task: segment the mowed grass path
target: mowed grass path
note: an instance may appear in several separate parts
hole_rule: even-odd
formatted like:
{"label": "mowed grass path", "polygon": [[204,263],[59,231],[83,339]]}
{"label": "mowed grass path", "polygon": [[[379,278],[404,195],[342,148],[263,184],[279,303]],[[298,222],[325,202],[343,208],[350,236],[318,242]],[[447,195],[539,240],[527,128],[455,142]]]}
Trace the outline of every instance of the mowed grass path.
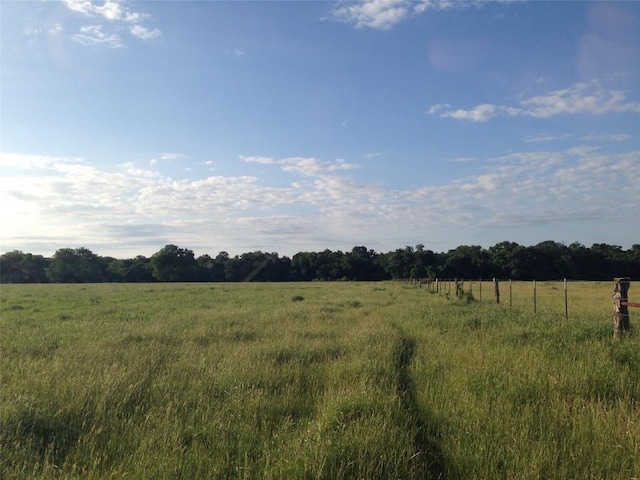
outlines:
{"label": "mowed grass path", "polygon": [[610,287],[606,284],[570,284],[570,319],[565,321],[561,284],[548,284],[538,293],[540,301],[553,298],[533,316],[524,299],[512,308],[490,305],[490,287],[483,285],[484,303],[467,303],[398,283],[310,283],[288,284],[3,285],[1,290],[0,351],[0,470],[2,478],[336,478],[471,479],[502,478],[604,478],[629,479],[640,476],[640,335],[617,341],[612,339]]}

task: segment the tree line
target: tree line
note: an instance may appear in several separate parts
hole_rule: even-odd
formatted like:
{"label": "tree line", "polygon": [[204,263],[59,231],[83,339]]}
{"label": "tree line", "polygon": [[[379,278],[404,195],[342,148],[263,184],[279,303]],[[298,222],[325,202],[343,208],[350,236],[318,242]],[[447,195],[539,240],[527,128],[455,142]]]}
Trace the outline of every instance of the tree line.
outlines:
{"label": "tree line", "polygon": [[494,278],[521,280],[551,280],[565,278],[576,280],[609,280],[617,276],[640,277],[640,244],[634,244],[628,251],[617,245],[593,244],[590,248],[578,243],[567,245],[553,241],[545,241],[533,246],[525,246],[505,241],[488,248],[463,245],[446,252],[438,253],[425,249],[424,245],[409,246],[385,253],[378,253],[363,246],[356,246],[348,252],[326,250],[319,252],[301,252],[289,257],[267,252],[255,251],[231,257],[227,252],[220,252],[215,258],[206,254],[196,258],[193,251],[169,243],[150,257],[140,256],[128,259],[100,256],[86,248],[61,248],[50,258],[19,251],[11,251],[0,256],[0,282],[5,283],[82,283],[105,282],[239,282],[246,281],[269,282],[294,281],[331,281],[342,280],[369,281],[416,278]]}

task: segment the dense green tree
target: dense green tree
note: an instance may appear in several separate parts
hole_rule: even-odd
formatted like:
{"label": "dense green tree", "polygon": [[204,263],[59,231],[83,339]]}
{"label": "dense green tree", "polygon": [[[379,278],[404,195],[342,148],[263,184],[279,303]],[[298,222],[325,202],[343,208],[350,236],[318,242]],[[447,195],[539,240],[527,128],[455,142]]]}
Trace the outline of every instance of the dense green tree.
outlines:
{"label": "dense green tree", "polygon": [[230,258],[227,257],[224,261],[225,280],[235,282],[262,281],[262,282],[283,281],[290,279],[291,263],[287,256],[280,258],[278,254],[259,251],[254,251]]}
{"label": "dense green tree", "polygon": [[594,263],[597,269],[594,273],[598,280],[610,279],[619,276],[626,276],[630,266],[626,263],[627,257],[621,246],[599,243],[592,245],[591,250]]}
{"label": "dense green tree", "polygon": [[446,276],[452,278],[456,277],[461,278],[479,278],[491,276],[493,271],[490,254],[480,246],[467,246],[463,245],[447,252],[442,273]]}
{"label": "dense green tree", "polygon": [[411,278],[435,278],[439,276],[440,272],[438,257],[432,250],[425,250],[423,243],[415,246],[414,255],[414,264],[411,271]]}
{"label": "dense green tree", "polygon": [[568,255],[567,268],[567,273],[566,278],[577,280],[586,280],[594,277],[594,262],[593,253],[589,248],[578,242],[574,242],[568,246],[567,255]]}
{"label": "dense green tree", "polygon": [[384,257],[385,258],[384,265],[387,275],[395,279],[406,279],[412,277],[412,271],[415,260],[413,247],[407,246],[403,249],[396,249],[395,251],[387,253]]}
{"label": "dense green tree", "polygon": [[339,251],[334,252],[328,249],[321,252],[301,252],[293,256],[290,262],[291,273],[289,279],[300,281],[321,280],[328,281],[346,279],[350,265],[343,252]]}
{"label": "dense green tree", "polygon": [[48,279],[45,271],[48,265],[47,259],[40,255],[35,255],[15,250],[17,251],[8,252],[0,256],[0,283],[46,283]]}
{"label": "dense green tree", "polygon": [[82,247],[75,249],[69,248],[57,249],[45,271],[50,282],[55,283],[84,283],[101,282],[106,280],[106,265],[102,258],[97,255],[87,248]]}
{"label": "dense green tree", "polygon": [[316,272],[316,279],[329,281],[346,279],[346,273],[343,260],[344,254],[343,252],[339,250],[334,252],[328,249],[326,249],[319,253]]}
{"label": "dense green tree", "polygon": [[225,281],[225,266],[229,259],[229,255],[226,251],[222,251],[214,258],[209,271],[210,277],[210,281],[217,282],[221,282]]}
{"label": "dense green tree", "polygon": [[624,261],[627,266],[626,271],[619,272],[614,276],[622,276],[627,275],[635,279],[640,279],[640,244],[635,244],[626,252],[626,256]]}
{"label": "dense green tree", "polygon": [[497,244],[488,249],[491,263],[494,269],[493,276],[500,278],[520,278],[524,273],[526,268],[525,257],[525,247],[513,242],[504,241]]}
{"label": "dense green tree", "polygon": [[150,264],[150,259],[141,255],[131,259],[112,259],[108,262],[107,271],[110,281],[135,283],[146,282],[153,282],[156,280],[153,274]]}
{"label": "dense green tree", "polygon": [[155,279],[165,282],[180,282],[195,281],[197,278],[197,269],[198,265],[192,250],[181,248],[172,244],[168,244],[152,256],[149,263]]}
{"label": "dense green tree", "polygon": [[291,280],[296,281],[310,281],[315,279],[315,273],[317,268],[316,261],[316,254],[309,252],[298,252],[291,259],[290,266],[291,270],[290,275]]}
{"label": "dense green tree", "polygon": [[570,269],[569,263],[570,255],[570,249],[561,243],[553,241],[543,241],[532,247],[527,247],[532,261],[528,266],[529,272],[529,276],[535,279],[560,279],[566,277]]}
{"label": "dense green tree", "polygon": [[342,258],[343,272],[346,277],[351,280],[367,281],[378,280],[383,278],[384,273],[380,268],[376,261],[377,255],[375,251],[370,250],[363,246],[355,246],[350,252],[345,254]]}
{"label": "dense green tree", "polygon": [[[219,266],[213,258],[209,254],[204,254],[197,258],[198,269],[196,277],[200,281],[210,282],[215,281],[219,281],[215,279],[216,273],[216,267]],[[222,273],[222,280],[224,280],[224,270]]]}
{"label": "dense green tree", "polygon": [[3,283],[34,282],[148,282],[157,280],[166,281],[242,281],[381,280],[393,278],[489,278],[494,277],[527,280],[545,280],[565,278],[580,280],[607,280],[619,275],[640,278],[640,244],[635,244],[627,251],[616,245],[595,244],[588,248],[576,241],[569,246],[553,241],[545,241],[533,246],[525,247],[513,242],[501,242],[487,249],[474,245],[463,245],[444,253],[435,253],[421,244],[385,253],[378,253],[363,246],[355,246],[347,254],[341,251],[299,252],[290,259],[274,253],[256,251],[230,257],[227,252],[221,252],[214,258],[204,254],[196,260],[192,251],[168,244],[150,258],[139,256],[132,259],[118,259],[98,256],[86,248],[62,248],[50,259],[17,250],[0,255],[0,279]]}

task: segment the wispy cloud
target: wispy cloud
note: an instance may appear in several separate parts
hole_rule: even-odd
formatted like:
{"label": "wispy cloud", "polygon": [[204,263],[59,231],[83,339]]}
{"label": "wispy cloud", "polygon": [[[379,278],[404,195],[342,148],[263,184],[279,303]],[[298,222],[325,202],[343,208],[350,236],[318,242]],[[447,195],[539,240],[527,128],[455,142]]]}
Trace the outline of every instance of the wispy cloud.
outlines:
{"label": "wispy cloud", "polygon": [[[117,33],[109,33],[105,30],[111,28],[112,24],[116,24],[116,31],[122,30],[121,24],[129,25],[128,30],[132,36],[144,41],[154,41],[162,35],[161,29],[144,27],[143,23],[151,18],[149,14],[141,12],[133,11],[124,3],[116,0],[107,0],[101,5],[88,0],[64,0],[64,4],[68,9],[81,15],[93,19],[93,24],[81,27],[80,32],[70,36],[73,40],[85,45],[98,45],[103,44],[113,48],[118,48],[124,46],[122,39]],[[102,20],[108,22],[104,24],[94,23]]]}
{"label": "wispy cloud", "polygon": [[237,57],[241,57],[245,55],[245,51],[235,48],[237,49],[225,50],[224,53],[228,55],[232,55]]}
{"label": "wispy cloud", "polygon": [[273,164],[277,161],[271,157],[259,156],[245,156],[241,155],[239,158],[243,161],[247,162],[248,163],[269,164]]}
{"label": "wispy cloud", "polygon": [[447,160],[448,162],[455,163],[466,163],[473,162],[475,159],[472,157],[458,157],[456,158],[455,158]]}
{"label": "wispy cloud", "polygon": [[164,161],[168,161],[185,160],[189,158],[189,156],[185,154],[180,153],[176,153],[167,152],[160,154],[160,159]]}
{"label": "wispy cloud", "polygon": [[61,24],[56,22],[49,27],[48,32],[51,35],[58,35],[63,33],[64,32],[64,28]]}
{"label": "wispy cloud", "polygon": [[111,48],[122,48],[124,45],[120,36],[114,33],[110,34],[105,33],[102,25],[86,25],[81,27],[80,28],[80,32],[71,36],[72,39],[77,42],[87,46],[94,45],[105,45]]}
{"label": "wispy cloud", "polygon": [[599,80],[583,83],[578,83],[564,89],[554,91],[544,95],[536,96],[520,101],[520,107],[513,108],[507,107],[507,112],[511,115],[523,115],[541,118],[545,118],[561,114],[575,114],[586,113],[596,115],[627,112],[640,113],[640,103],[626,101],[626,96],[625,92],[613,90],[606,90]]}
{"label": "wispy cloud", "polygon": [[45,170],[54,168],[57,164],[77,164],[82,162],[82,158],[72,157],[61,157],[37,155],[20,154],[10,153],[0,153],[0,167],[5,168],[17,168],[23,170]]}
{"label": "wispy cloud", "polygon": [[351,170],[359,168],[358,164],[349,163],[342,159],[338,159],[332,162],[323,162],[313,157],[292,157],[281,159],[275,159],[271,157],[251,156],[239,156],[240,159],[248,163],[255,163],[269,165],[278,165],[283,171],[296,173],[306,176],[319,176],[331,172]]}
{"label": "wispy cloud", "polygon": [[422,0],[418,1],[404,0],[361,0],[359,1],[340,1],[334,7],[331,13],[332,19],[360,28],[364,27],[383,30],[390,29],[412,16],[420,15],[430,10],[439,11],[478,7],[486,4],[490,0]]}
{"label": "wispy cloud", "polygon": [[159,29],[155,28],[154,29],[150,29],[141,25],[132,25],[130,29],[131,34],[136,37],[146,41],[154,40],[160,37],[162,33]]}
{"label": "wispy cloud", "polygon": [[559,115],[570,115],[581,114],[600,115],[614,113],[640,113],[640,103],[627,100],[625,92],[617,90],[608,90],[600,80],[593,80],[589,82],[577,83],[567,88],[553,91],[542,95],[533,96],[522,100],[516,105],[505,105],[481,104],[469,109],[454,109],[448,104],[434,104],[426,112],[431,115],[437,115],[442,118],[450,118],[475,122],[486,122],[498,116],[524,116],[538,118],[547,118]]}
{"label": "wispy cloud", "polygon": [[411,4],[405,0],[366,0],[359,2],[342,2],[337,5],[332,12],[333,18],[344,23],[352,24],[359,28],[366,27],[385,30],[390,28],[404,20],[411,13]]}
{"label": "wispy cloud", "polygon": [[357,166],[341,160],[325,162],[312,157],[275,158],[268,156],[241,157],[242,161],[257,167],[271,166],[295,175],[287,185],[270,185],[256,175],[238,176],[214,175],[195,180],[179,180],[130,162],[110,169],[100,168],[80,159],[12,154],[1,154],[0,201],[3,207],[2,247],[42,252],[46,246],[103,245],[105,249],[147,254],[170,242],[201,248],[214,254],[213,247],[237,253],[257,248],[285,253],[302,249],[363,243],[374,248],[394,248],[405,236],[431,238],[439,232],[472,227],[531,228],[541,225],[556,225],[559,229],[578,224],[603,225],[623,218],[626,222],[640,220],[635,212],[619,208],[618,198],[624,198],[627,205],[640,205],[640,150],[611,154],[598,145],[580,145],[560,150],[514,152],[474,162],[481,171],[445,183],[408,188],[393,188],[358,181],[356,176],[344,174]]}
{"label": "wispy cloud", "polygon": [[608,134],[610,135],[602,134],[595,135],[587,135],[580,138],[584,141],[596,141],[619,142],[624,141],[630,138],[630,134]]}
{"label": "wispy cloud", "polygon": [[122,21],[130,23],[137,23],[149,18],[149,14],[138,12],[134,12],[129,9],[119,1],[113,0],[107,0],[101,5],[95,3],[88,0],[64,0],[64,3],[68,9],[89,17],[102,17],[107,20],[114,21]]}
{"label": "wispy cloud", "polygon": [[428,112],[429,115],[438,114],[442,118],[453,118],[459,120],[466,120],[474,122],[485,122],[494,118],[498,115],[499,108],[497,106],[490,104],[481,104],[467,110],[461,109],[451,110],[448,104],[436,105],[431,106]]}
{"label": "wispy cloud", "polygon": [[524,139],[525,142],[532,143],[550,142],[554,141],[565,140],[571,137],[571,134],[567,134],[553,135],[545,133],[536,135],[530,136]]}

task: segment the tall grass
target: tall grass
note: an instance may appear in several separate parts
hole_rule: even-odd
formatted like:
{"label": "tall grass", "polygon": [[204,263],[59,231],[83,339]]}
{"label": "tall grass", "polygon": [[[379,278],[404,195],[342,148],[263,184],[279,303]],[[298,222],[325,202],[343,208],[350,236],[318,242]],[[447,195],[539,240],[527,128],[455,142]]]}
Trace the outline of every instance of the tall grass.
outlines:
{"label": "tall grass", "polygon": [[584,302],[573,304],[570,320],[544,311],[535,316],[523,308],[453,300],[405,285],[390,283],[314,283],[310,284],[198,284],[2,286],[0,329],[0,470],[2,478],[289,478],[465,478],[631,478],[640,476],[640,336],[612,340],[608,285],[570,284],[570,288],[584,292]]}

